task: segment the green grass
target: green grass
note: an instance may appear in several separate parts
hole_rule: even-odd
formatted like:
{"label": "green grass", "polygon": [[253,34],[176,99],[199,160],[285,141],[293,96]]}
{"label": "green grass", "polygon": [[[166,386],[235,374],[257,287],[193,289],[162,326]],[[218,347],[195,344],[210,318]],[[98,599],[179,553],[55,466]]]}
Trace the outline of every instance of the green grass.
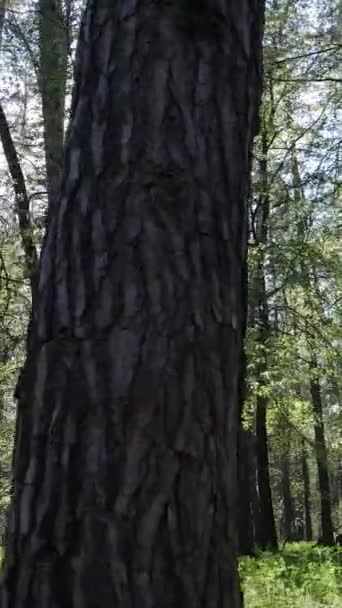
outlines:
{"label": "green grass", "polygon": [[264,553],[255,558],[241,558],[240,563],[240,572],[245,600],[245,608],[342,608],[342,548],[330,548],[316,547],[309,543],[293,543],[288,545],[281,551],[277,553]]}

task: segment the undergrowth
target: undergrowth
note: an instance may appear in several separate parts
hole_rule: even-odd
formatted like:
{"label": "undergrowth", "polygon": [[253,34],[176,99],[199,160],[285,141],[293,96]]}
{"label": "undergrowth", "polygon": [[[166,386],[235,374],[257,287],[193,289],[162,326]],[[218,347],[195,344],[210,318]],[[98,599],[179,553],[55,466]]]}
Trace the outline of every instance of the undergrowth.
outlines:
{"label": "undergrowth", "polygon": [[315,546],[309,543],[291,543],[277,553],[264,553],[254,558],[240,558],[240,573],[245,601],[245,608],[342,608],[342,549],[335,547],[331,548]]}

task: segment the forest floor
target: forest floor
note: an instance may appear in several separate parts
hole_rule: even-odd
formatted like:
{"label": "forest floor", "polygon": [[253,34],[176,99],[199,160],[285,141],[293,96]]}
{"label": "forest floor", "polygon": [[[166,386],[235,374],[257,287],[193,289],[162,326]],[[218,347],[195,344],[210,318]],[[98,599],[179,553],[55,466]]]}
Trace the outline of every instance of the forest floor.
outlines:
{"label": "forest floor", "polygon": [[315,546],[309,543],[292,543],[287,545],[280,551],[276,553],[264,553],[254,558],[241,558],[240,563],[240,571],[245,601],[245,608],[342,608],[342,549],[337,547],[329,548]]}

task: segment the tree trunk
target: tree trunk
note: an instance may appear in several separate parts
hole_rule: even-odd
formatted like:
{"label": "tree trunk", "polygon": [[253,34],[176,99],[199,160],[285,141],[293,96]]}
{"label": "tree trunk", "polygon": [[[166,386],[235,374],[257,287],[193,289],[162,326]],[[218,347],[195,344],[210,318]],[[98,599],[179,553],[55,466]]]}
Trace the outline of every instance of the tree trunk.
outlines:
{"label": "tree trunk", "polygon": [[258,395],[257,400],[256,423],[256,441],[257,463],[257,468],[258,490],[260,506],[259,541],[262,549],[268,548],[273,549],[277,549],[277,538],[272,498],[269,469],[268,444],[266,426],[266,422],[267,400]]}
{"label": "tree trunk", "polygon": [[252,464],[251,459],[251,433],[241,428],[240,427],[239,440],[238,462],[239,482],[239,487],[238,502],[239,506],[238,513],[238,527],[239,531],[238,550],[240,555],[253,555],[255,551],[254,542],[253,510],[252,505],[252,481],[251,468]]}
{"label": "tree trunk", "polygon": [[246,263],[243,276],[242,297],[243,306],[242,329],[240,359],[239,384],[239,422],[238,445],[237,458],[238,456],[238,502],[239,506],[238,515],[238,550],[240,555],[254,555],[253,519],[251,496],[251,478],[250,469],[252,465],[251,458],[251,433],[243,428],[243,408],[246,397],[246,378],[247,366],[246,355],[244,346],[247,328],[248,306],[248,280],[247,263]]}
{"label": "tree trunk", "polygon": [[[266,344],[270,334],[269,316],[264,267],[265,261],[265,255],[268,239],[270,204],[268,176],[268,135],[265,124],[263,124],[261,136],[262,148],[262,157],[259,163],[259,169],[262,186],[257,208],[255,234],[258,246],[258,256],[255,286],[258,315],[258,343],[260,351],[257,367],[257,376],[259,387],[263,388],[265,384],[265,373],[267,369],[267,362],[265,350]],[[260,508],[260,520],[259,524],[260,542],[262,548],[277,548],[277,539],[270,482],[267,429],[266,423],[268,398],[258,390],[256,401],[256,445],[258,492]]]}
{"label": "tree trunk", "polygon": [[[329,545],[334,544],[334,540],[331,509],[331,500],[328,467],[328,458],[325,440],[323,413],[320,382],[317,374],[318,370],[318,365],[314,348],[310,343],[310,339],[308,339],[309,348],[312,352],[310,369],[311,375],[310,384],[310,388],[313,407],[315,443],[316,456],[321,505],[321,520],[320,541]],[[305,203],[305,199],[295,147],[292,152],[292,169],[295,197],[297,202],[303,202],[303,207]],[[312,281],[315,284],[315,268],[313,268],[313,281],[307,268],[301,258],[301,267],[304,285],[310,289]],[[298,223],[299,237],[304,238],[303,220]],[[306,297],[306,304],[310,310],[312,306],[310,291]]]}
{"label": "tree trunk", "polygon": [[30,202],[26,187],[25,179],[20,162],[7,119],[7,118],[1,103],[0,104],[0,137],[12,182],[15,195],[16,208],[22,245],[24,253],[24,263],[26,275],[30,282],[32,301],[34,304],[37,293],[38,285],[37,279],[38,265],[37,253],[34,240],[33,231],[30,215]]}
{"label": "tree trunk", "polygon": [[289,464],[288,459],[285,455],[282,460],[281,467],[281,485],[283,504],[283,517],[282,526],[283,538],[288,541],[294,541],[294,532],[295,524],[294,519],[295,519],[293,503],[291,492],[290,477]]}
{"label": "tree trunk", "polygon": [[[262,549],[271,548],[277,549],[277,537],[274,514],[272,498],[269,465],[267,425],[266,426],[268,398],[258,391],[256,402],[256,446],[257,468],[258,491],[260,510],[260,520],[259,525],[260,541]],[[269,326],[267,301],[266,297],[265,278],[261,267],[259,283],[259,296],[260,300],[259,311],[259,345],[265,345],[267,339],[270,331]],[[266,354],[261,352],[258,368],[258,375],[261,387],[263,382],[264,374],[267,369]]]}
{"label": "tree trunk", "polygon": [[250,483],[251,505],[252,514],[253,536],[255,546],[260,547],[262,543],[261,524],[260,503],[258,491],[257,476],[257,469],[256,446],[256,438],[254,433],[250,433],[250,449],[251,447],[250,456],[250,477],[251,481]]}
{"label": "tree trunk", "polygon": [[260,89],[261,2],[250,2],[245,12],[237,1],[228,3],[221,15],[212,8],[195,15],[185,3],[89,0],[83,22],[77,62],[76,83],[60,199],[51,216],[40,265],[39,302],[34,311],[32,344],[21,385],[15,459],[15,479],[2,608],[127,608],[200,608],[242,607],[236,565],[236,515],[239,353],[241,348],[243,270],[245,250],[248,156],[256,121]]}
{"label": "tree trunk", "polygon": [[1,54],[2,46],[2,39],[4,23],[5,19],[6,9],[6,0],[0,0],[0,52]]}
{"label": "tree trunk", "polygon": [[305,536],[305,540],[309,542],[312,541],[313,537],[312,527],[311,508],[310,483],[309,470],[307,462],[307,456],[305,444],[304,439],[302,441],[302,468],[303,482],[304,496]]}
{"label": "tree trunk", "polygon": [[[24,175],[8,121],[2,104],[0,101],[0,138],[12,182],[14,192],[21,239],[24,255],[24,260],[25,273],[30,282],[31,294],[32,301],[34,300],[37,290],[37,281],[38,259],[34,241],[33,230],[30,215],[30,201],[26,187],[26,183]],[[0,57],[2,52],[2,45],[3,31],[7,6],[7,0],[0,0]]]}
{"label": "tree trunk", "polygon": [[336,530],[338,532],[342,532],[342,457],[338,457],[337,467],[336,474],[336,515],[337,513]]}
{"label": "tree trunk", "polygon": [[310,385],[314,417],[314,425],[315,445],[319,487],[321,508],[321,518],[320,522],[321,526],[320,537],[320,541],[325,544],[330,545],[334,545],[334,536],[332,520],[330,488],[328,466],[328,461],[327,450],[325,440],[323,413],[320,384],[317,375],[318,365],[315,357],[313,357],[311,367],[312,376],[310,381]]}
{"label": "tree trunk", "polygon": [[39,73],[40,87],[42,102],[44,129],[45,151],[48,198],[48,204],[49,210],[57,197],[61,179],[63,159],[64,125],[64,115],[67,71],[68,53],[68,41],[67,22],[64,16],[61,0],[39,0]]}

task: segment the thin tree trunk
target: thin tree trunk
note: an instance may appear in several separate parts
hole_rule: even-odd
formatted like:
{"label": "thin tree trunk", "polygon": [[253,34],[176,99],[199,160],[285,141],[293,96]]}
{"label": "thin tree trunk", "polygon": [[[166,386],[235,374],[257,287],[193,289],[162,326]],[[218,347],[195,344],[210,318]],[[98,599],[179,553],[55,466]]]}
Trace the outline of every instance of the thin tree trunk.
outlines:
{"label": "thin tree trunk", "polygon": [[[5,400],[5,385],[4,383],[0,383],[0,425],[3,420],[4,416]],[[2,371],[1,368],[4,365],[9,361],[10,357],[10,353],[6,345],[4,343],[2,346],[1,344],[0,359],[0,371]]]}
{"label": "thin tree trunk", "polygon": [[[257,467],[258,492],[260,508],[260,522],[259,526],[261,546],[263,549],[267,548],[277,548],[277,537],[273,507],[269,466],[268,442],[267,433],[267,414],[268,398],[258,392],[256,400],[256,445]],[[260,333],[259,344],[264,346],[269,333],[269,326],[265,284],[265,279],[261,271],[259,282],[259,295],[260,299],[259,314]],[[267,366],[265,353],[261,353],[260,360],[258,366],[258,377],[262,383]]]}
{"label": "thin tree trunk", "polygon": [[[324,543],[329,545],[334,544],[334,540],[332,519],[330,486],[328,468],[328,458],[325,440],[323,413],[320,382],[318,376],[318,366],[316,354],[311,344],[308,345],[312,353],[310,371],[311,375],[310,382],[310,388],[313,407],[316,459],[317,463],[321,505],[321,521],[320,540]],[[296,201],[305,203],[305,196],[303,190],[295,147],[292,154],[292,170]],[[308,270],[301,261],[301,266],[303,277],[303,281],[307,288],[311,288],[311,278]],[[304,229],[305,219],[298,223],[299,229],[299,236],[304,238]],[[311,303],[310,298],[310,293],[307,296],[307,303],[309,307]]]}
{"label": "thin tree trunk", "polygon": [[22,171],[18,155],[13,140],[7,119],[1,103],[0,104],[0,137],[9,170],[12,180],[16,203],[16,209],[18,217],[20,233],[25,259],[25,268],[26,274],[30,282],[32,301],[35,300],[37,289],[37,275],[38,265],[37,254],[33,236],[33,229],[30,217],[30,203],[26,187],[25,179]]}
{"label": "thin tree trunk", "polygon": [[260,518],[259,531],[260,537],[259,541],[262,549],[270,548],[277,548],[277,538],[274,515],[271,489],[269,471],[268,444],[266,426],[266,422],[267,400],[258,395],[257,400],[256,423],[256,441],[257,463],[258,490],[260,506]]}
{"label": "thin tree trunk", "polygon": [[[37,270],[38,260],[33,235],[33,230],[30,217],[30,202],[26,187],[25,179],[11,132],[6,115],[1,102],[0,103],[0,138],[7,163],[8,169],[11,176],[15,197],[20,233],[25,259],[25,272],[30,282],[32,300],[34,299],[37,289]],[[0,55],[2,48],[2,36],[7,4],[6,0],[0,0]]]}
{"label": "thin tree trunk", "polygon": [[302,504],[297,504],[296,507],[295,515],[294,530],[293,540],[297,542],[304,541],[305,539],[305,524],[304,505]]}
{"label": "thin tree trunk", "polygon": [[328,467],[328,459],[325,438],[322,402],[320,384],[317,375],[318,366],[315,358],[313,356],[311,367],[312,376],[310,382],[310,386],[314,416],[314,424],[315,444],[319,486],[321,507],[321,522],[320,541],[328,545],[334,545],[334,536],[332,520],[330,487]]}
{"label": "thin tree trunk", "polygon": [[336,475],[337,497],[337,517],[336,528],[337,532],[342,533],[342,457],[338,457],[338,462]]}
{"label": "thin tree trunk", "polygon": [[285,455],[282,460],[281,467],[281,484],[283,504],[283,536],[285,540],[290,541],[294,541],[294,519],[295,519],[293,503],[291,491],[289,464],[288,459]]}
{"label": "thin tree trunk", "polygon": [[[265,251],[267,244],[270,207],[267,159],[268,151],[268,135],[264,124],[261,135],[262,141],[262,158],[259,164],[262,186],[258,208],[258,213],[256,231],[257,241],[260,248],[258,253],[259,257],[257,265],[256,288],[256,298],[258,306],[258,325],[259,329],[258,342],[261,347],[257,369],[258,384],[263,387],[267,363],[265,351],[265,346],[270,334],[269,317],[264,268],[265,256]],[[258,392],[256,400],[256,446],[258,491],[260,507],[260,523],[259,527],[260,533],[261,547],[277,548],[277,538],[271,491],[269,464],[267,430],[266,422],[268,398]]]}
{"label": "thin tree trunk", "polygon": [[302,472],[303,478],[304,500],[305,529],[305,541],[312,541],[313,537],[312,527],[311,508],[310,481],[308,464],[307,463],[307,456],[305,444],[305,440],[303,438],[302,443]]}
{"label": "thin tree trunk", "polygon": [[0,0],[0,52],[1,54],[2,46],[2,40],[4,23],[5,19],[6,9],[6,0]]}
{"label": "thin tree trunk", "polygon": [[237,1],[227,4],[221,18],[211,7],[203,14],[192,14],[188,4],[89,0],[83,22],[61,196],[51,216],[40,266],[39,302],[34,311],[33,336],[35,347],[29,354],[20,395],[15,462],[15,479],[2,608],[151,608],[218,608],[242,606],[235,556],[236,542],[237,441],[239,413],[238,391],[242,326],[241,300],[245,248],[248,156],[256,123],[260,84],[261,2],[250,2],[245,12]]}
{"label": "thin tree trunk", "polygon": [[43,114],[48,200],[49,210],[56,200],[61,181],[63,158],[64,126],[64,115],[67,71],[68,55],[68,33],[67,28],[68,24],[63,11],[62,0],[39,0],[39,33],[40,37],[39,50],[39,77]]}
{"label": "thin tree trunk", "polygon": [[239,478],[238,521],[239,535],[238,550],[240,555],[253,555],[255,551],[254,540],[254,527],[252,501],[252,484],[253,478],[251,474],[251,432],[240,428],[239,441],[238,464]]}
{"label": "thin tree trunk", "polygon": [[256,441],[255,433],[250,433],[249,437],[250,453],[250,466],[249,470],[250,478],[250,485],[251,507],[252,515],[251,519],[253,528],[252,532],[255,546],[261,546],[262,541],[261,526],[260,503],[258,492],[257,475]]}

